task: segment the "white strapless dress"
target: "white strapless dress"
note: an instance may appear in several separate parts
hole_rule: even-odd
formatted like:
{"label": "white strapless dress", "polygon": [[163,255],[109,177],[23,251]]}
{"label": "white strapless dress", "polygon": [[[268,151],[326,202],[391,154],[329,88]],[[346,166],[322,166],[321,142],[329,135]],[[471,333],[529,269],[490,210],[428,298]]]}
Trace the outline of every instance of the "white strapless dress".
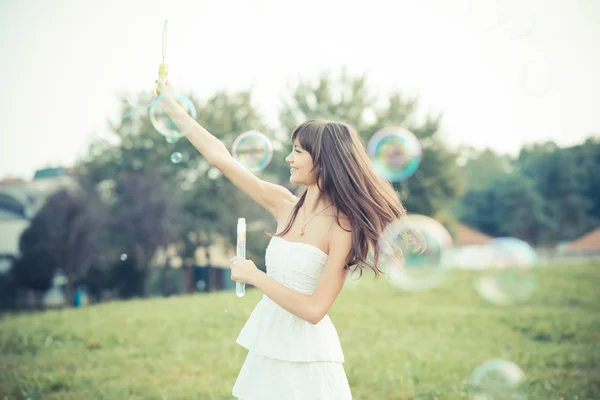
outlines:
{"label": "white strapless dress", "polygon": [[[249,351],[232,391],[233,396],[241,400],[351,400],[351,392],[343,366],[344,358],[337,332],[328,315],[314,325],[288,312],[264,295],[253,311],[238,337],[236,342]],[[273,237],[267,246],[265,260],[268,276],[280,283],[298,292],[305,294],[313,294],[328,257],[323,251],[309,244],[288,241],[278,237]]]}

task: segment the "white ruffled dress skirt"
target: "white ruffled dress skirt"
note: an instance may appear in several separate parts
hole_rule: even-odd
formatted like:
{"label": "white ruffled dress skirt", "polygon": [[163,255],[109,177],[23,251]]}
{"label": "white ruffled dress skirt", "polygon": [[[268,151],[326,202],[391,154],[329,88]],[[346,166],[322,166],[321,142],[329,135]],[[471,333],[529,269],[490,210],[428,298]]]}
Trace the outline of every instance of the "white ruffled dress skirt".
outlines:
{"label": "white ruffled dress skirt", "polygon": [[352,398],[348,381],[343,367],[344,357],[336,330],[329,317],[325,316],[320,322],[314,325],[295,316],[279,306],[267,297],[263,296],[237,338],[237,343],[249,350],[248,354],[231,393],[240,400],[348,400]]}

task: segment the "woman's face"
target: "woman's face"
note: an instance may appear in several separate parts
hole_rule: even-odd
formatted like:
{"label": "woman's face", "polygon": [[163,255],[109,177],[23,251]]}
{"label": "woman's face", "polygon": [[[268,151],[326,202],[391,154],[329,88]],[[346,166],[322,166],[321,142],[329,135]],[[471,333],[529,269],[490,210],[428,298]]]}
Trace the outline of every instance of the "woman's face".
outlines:
{"label": "woman's face", "polygon": [[312,171],[314,165],[311,155],[304,149],[300,145],[299,141],[296,139],[293,144],[292,152],[287,156],[285,160],[290,166],[290,182],[296,184],[309,185],[314,183],[314,175]]}

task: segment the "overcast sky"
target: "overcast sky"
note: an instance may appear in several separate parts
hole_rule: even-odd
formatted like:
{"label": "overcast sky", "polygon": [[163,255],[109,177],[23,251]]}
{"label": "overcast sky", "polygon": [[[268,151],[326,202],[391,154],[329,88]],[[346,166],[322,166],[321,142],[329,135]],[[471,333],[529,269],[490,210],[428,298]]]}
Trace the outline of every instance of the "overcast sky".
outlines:
{"label": "overcast sky", "polygon": [[117,120],[119,108],[118,93],[127,90],[151,89],[161,60],[161,38],[164,19],[169,19],[167,58],[170,79],[178,89],[190,90],[200,99],[220,89],[255,89],[255,104],[270,121],[276,121],[278,102],[288,80],[298,77],[312,78],[325,69],[336,70],[345,65],[353,73],[367,72],[371,88],[382,96],[394,89],[420,97],[421,112],[443,112],[442,134],[451,145],[469,144],[479,148],[489,146],[501,152],[515,153],[525,143],[553,140],[562,145],[578,144],[593,133],[600,135],[600,0],[379,0],[359,1],[337,0],[166,0],[0,0],[0,20],[2,59],[0,74],[3,80],[0,110],[3,123],[0,147],[0,178],[9,175],[30,179],[37,168],[71,164],[86,151],[91,135],[107,136],[107,120]]}

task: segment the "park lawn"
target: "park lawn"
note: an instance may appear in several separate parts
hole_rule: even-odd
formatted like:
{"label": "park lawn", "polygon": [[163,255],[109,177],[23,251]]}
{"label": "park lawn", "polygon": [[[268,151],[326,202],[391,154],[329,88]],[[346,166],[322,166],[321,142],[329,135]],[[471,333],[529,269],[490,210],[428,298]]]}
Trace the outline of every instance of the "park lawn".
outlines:
{"label": "park lawn", "polygon": [[[363,278],[358,285],[344,289],[330,313],[339,333],[346,359],[345,367],[355,399],[468,399],[468,378],[476,366],[490,359],[503,358],[517,363],[526,374],[525,388],[529,399],[600,399],[600,264],[540,268],[538,291],[525,305],[500,307],[488,304],[475,293],[472,283],[477,273],[458,270],[448,275],[441,286],[431,291],[410,294],[393,287],[384,279]],[[231,292],[103,303],[84,308],[5,316],[0,321],[0,399],[231,399],[231,388],[247,352],[234,341],[261,294],[250,289],[245,298],[239,299]]]}

